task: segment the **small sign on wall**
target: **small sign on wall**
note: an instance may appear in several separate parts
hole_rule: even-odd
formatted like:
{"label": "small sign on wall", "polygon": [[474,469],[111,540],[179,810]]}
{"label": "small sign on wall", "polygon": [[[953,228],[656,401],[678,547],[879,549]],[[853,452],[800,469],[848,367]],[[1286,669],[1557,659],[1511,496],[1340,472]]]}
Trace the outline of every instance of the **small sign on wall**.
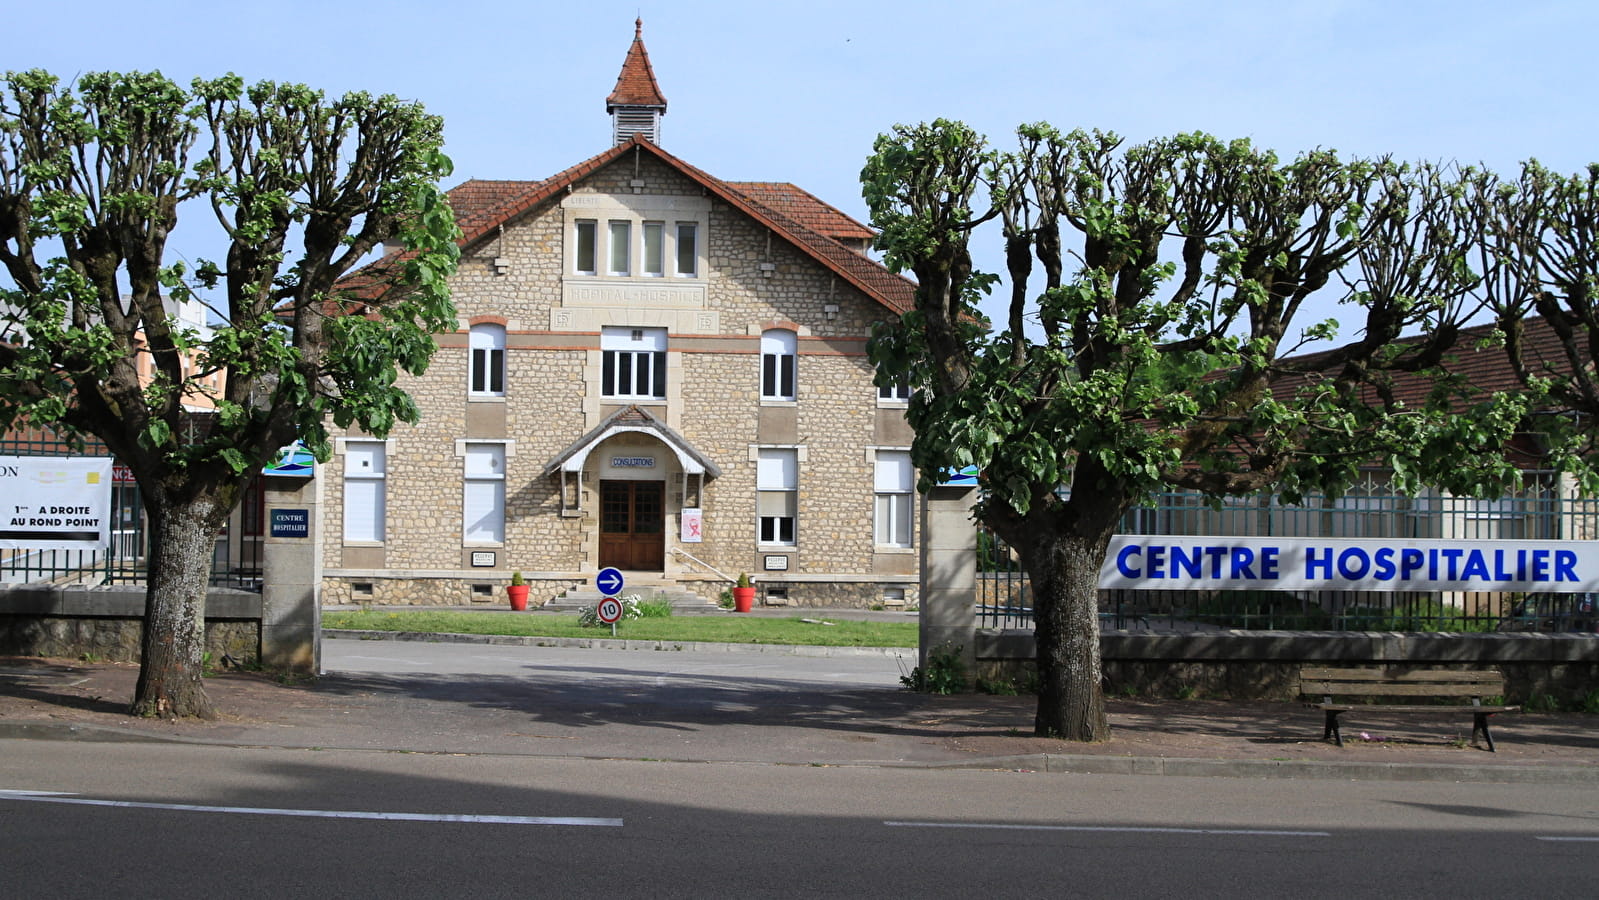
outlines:
{"label": "small sign on wall", "polygon": [[272,508],[270,512],[270,527],[269,536],[273,538],[307,538],[309,534],[309,514],[307,509]]}
{"label": "small sign on wall", "polygon": [[689,543],[697,543],[703,541],[703,514],[701,508],[683,508],[681,515],[680,542]]}
{"label": "small sign on wall", "polygon": [[765,571],[786,571],[789,567],[789,557],[785,555],[768,555],[763,558],[764,566]]}
{"label": "small sign on wall", "polygon": [[473,551],[470,558],[472,567],[480,567],[491,568],[496,566],[497,560],[497,554],[493,551]]}

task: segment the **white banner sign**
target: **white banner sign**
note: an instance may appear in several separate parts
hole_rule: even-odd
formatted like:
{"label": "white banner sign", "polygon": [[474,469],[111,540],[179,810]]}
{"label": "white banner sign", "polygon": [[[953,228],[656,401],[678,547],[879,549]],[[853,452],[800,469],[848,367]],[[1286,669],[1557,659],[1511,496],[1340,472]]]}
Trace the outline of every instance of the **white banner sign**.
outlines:
{"label": "white banner sign", "polygon": [[26,457],[0,457],[0,545],[3,549],[99,549],[108,546],[110,539],[112,460],[108,458]]}
{"label": "white banner sign", "polygon": [[1564,592],[1599,592],[1599,541],[1549,541],[1213,537],[1114,535],[1100,574],[1100,587],[1154,590],[1266,590]]}

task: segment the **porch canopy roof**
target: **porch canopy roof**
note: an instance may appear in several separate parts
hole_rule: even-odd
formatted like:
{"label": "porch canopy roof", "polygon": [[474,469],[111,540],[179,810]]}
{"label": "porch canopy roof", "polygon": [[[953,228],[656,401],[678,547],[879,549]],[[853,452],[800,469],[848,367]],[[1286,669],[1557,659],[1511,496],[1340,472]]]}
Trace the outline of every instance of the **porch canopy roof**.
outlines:
{"label": "porch canopy roof", "polygon": [[557,455],[544,469],[543,475],[547,477],[560,472],[580,472],[593,449],[606,440],[618,434],[633,432],[647,434],[661,441],[674,453],[684,473],[713,478],[721,474],[720,469],[681,435],[645,410],[635,405],[629,405],[608,417],[593,429]]}

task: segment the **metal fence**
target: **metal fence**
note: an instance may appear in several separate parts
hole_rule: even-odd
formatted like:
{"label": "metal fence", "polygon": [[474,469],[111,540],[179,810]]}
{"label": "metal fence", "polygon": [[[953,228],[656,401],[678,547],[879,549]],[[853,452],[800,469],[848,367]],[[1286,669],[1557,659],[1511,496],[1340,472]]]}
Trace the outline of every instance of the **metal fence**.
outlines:
{"label": "metal fence", "polygon": [[[125,468],[115,464],[111,500],[112,523],[110,545],[97,550],[0,550],[0,584],[85,585],[143,583],[147,580],[148,542],[139,487]],[[261,590],[261,523],[263,515],[259,482],[247,491],[245,500],[214,545],[210,583],[214,586],[257,591]],[[77,449],[45,429],[16,430],[0,438],[0,456],[108,456],[108,451],[98,440],[88,439]]]}
{"label": "metal fence", "polygon": [[[1599,501],[1565,495],[1551,473],[1530,473],[1526,485],[1518,494],[1491,501],[1438,495],[1406,496],[1394,493],[1377,473],[1340,498],[1313,497],[1298,505],[1287,505],[1270,496],[1230,498],[1215,508],[1193,493],[1165,493],[1148,506],[1129,511],[1119,530],[1124,534],[1369,538],[1443,538],[1487,541],[1529,539],[1578,540],[1599,538]],[[1599,628],[1594,595],[1464,592],[1202,591],[1108,590],[1100,592],[1100,615],[1103,628],[1152,631],[1258,630],[1443,631],[1459,632],[1540,631],[1595,633]],[[1031,628],[1032,622],[1030,586],[1015,554],[986,528],[978,527],[979,628]]]}

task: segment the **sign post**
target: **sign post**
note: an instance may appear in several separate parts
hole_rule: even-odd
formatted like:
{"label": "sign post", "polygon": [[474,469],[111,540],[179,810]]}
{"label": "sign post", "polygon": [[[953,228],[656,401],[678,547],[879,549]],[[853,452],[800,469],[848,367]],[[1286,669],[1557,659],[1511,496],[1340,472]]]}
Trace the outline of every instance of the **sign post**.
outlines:
{"label": "sign post", "polygon": [[622,616],[623,610],[622,603],[615,597],[604,597],[596,607],[596,615],[599,620],[611,626],[612,636],[616,637],[616,624]]}
{"label": "sign post", "polygon": [[622,573],[614,567],[606,567],[596,574],[594,584],[604,596],[595,609],[598,620],[610,625],[613,639],[616,635],[616,623],[621,619],[623,612],[623,605],[617,598],[625,583]]}

